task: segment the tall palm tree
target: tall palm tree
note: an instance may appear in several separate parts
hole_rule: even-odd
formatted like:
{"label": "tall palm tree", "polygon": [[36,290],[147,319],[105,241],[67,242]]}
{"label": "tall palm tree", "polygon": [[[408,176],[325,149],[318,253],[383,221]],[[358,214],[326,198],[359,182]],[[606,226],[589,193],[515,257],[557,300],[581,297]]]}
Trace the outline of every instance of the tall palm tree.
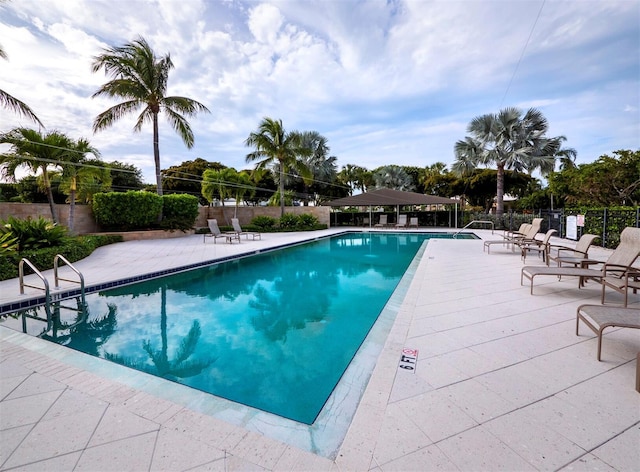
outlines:
{"label": "tall palm tree", "polygon": [[64,134],[57,131],[53,131],[43,134],[35,130],[27,128],[17,128],[0,136],[0,143],[11,145],[10,151],[0,155],[0,165],[2,169],[3,176],[14,181],[17,168],[26,167],[35,173],[40,171],[44,188],[46,192],[53,222],[58,222],[54,204],[53,194],[49,177],[49,167],[54,166],[59,166],[66,161],[73,151],[74,142]]}
{"label": "tall palm tree", "polygon": [[[28,105],[4,91],[0,89],[0,105],[30,119],[43,128],[45,127]],[[8,56],[0,44],[0,58],[7,60]],[[4,3],[1,0],[0,3]]]}
{"label": "tall palm tree", "polygon": [[157,194],[162,195],[162,187],[159,145],[158,116],[160,112],[164,111],[170,124],[189,149],[193,147],[194,137],[192,130],[184,115],[193,117],[198,111],[209,112],[206,106],[192,99],[179,96],[166,96],[169,71],[174,67],[169,54],[158,58],[145,39],[141,37],[120,47],[114,47],[103,50],[103,54],[94,57],[91,71],[96,72],[104,68],[105,74],[113,79],[101,87],[92,97],[105,95],[111,97],[124,98],[123,102],[113,106],[100,114],[96,118],[93,125],[94,132],[107,128],[124,116],[142,109],[133,130],[139,133],[144,123],[151,122],[153,127],[153,144],[157,189]]}
{"label": "tall palm tree", "polygon": [[549,154],[550,143],[559,138],[549,138],[545,136],[549,126],[541,112],[534,108],[529,109],[523,116],[518,108],[505,108],[497,113],[478,116],[471,121],[466,130],[472,135],[455,143],[454,150],[456,160],[452,167],[454,171],[463,175],[481,165],[497,165],[497,190],[496,217],[501,218],[504,212],[504,169],[530,172],[536,169],[547,169],[555,160],[555,156]]}
{"label": "tall palm tree", "polygon": [[[253,146],[256,150],[246,156],[246,162],[259,161],[255,168],[264,168],[276,162],[279,168],[279,193],[281,197],[284,195],[285,175],[288,169],[292,169],[305,179],[311,179],[310,171],[299,158],[311,155],[311,149],[304,146],[300,133],[295,131],[291,132],[286,132],[282,124],[282,120],[275,120],[266,116],[259,125],[257,131],[252,132],[245,141],[246,146]],[[284,207],[285,199],[280,197],[281,216],[284,215]]]}

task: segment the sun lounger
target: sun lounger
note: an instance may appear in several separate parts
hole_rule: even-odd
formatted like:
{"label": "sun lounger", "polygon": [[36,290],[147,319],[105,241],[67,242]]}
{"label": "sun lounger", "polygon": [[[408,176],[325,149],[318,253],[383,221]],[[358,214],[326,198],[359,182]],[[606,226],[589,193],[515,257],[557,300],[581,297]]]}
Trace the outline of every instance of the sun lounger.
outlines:
{"label": "sun lounger", "polygon": [[640,329],[640,309],[613,306],[593,305],[582,305],[577,308],[576,327],[576,335],[579,335],[579,325],[581,321],[589,327],[598,337],[597,360],[601,361],[601,351],[603,331],[609,327],[616,327]]}
{"label": "sun lounger", "polygon": [[545,234],[544,238],[541,240],[535,239],[531,240],[523,239],[514,243],[521,248],[521,257],[523,261],[526,261],[526,257],[528,252],[535,252],[539,254],[537,255],[542,255],[543,261],[547,261],[548,248],[550,239],[553,234],[557,233],[557,230],[553,229],[549,229]]}
{"label": "sun lounger", "polygon": [[408,226],[409,228],[414,227],[417,229],[419,227],[418,222],[418,217],[411,217],[409,221],[409,225]]}
{"label": "sun lounger", "polygon": [[241,226],[240,227],[239,220],[236,218],[232,218],[232,225],[234,229],[235,234],[237,234],[239,238],[240,236],[245,234],[247,241],[250,235],[254,241],[256,238],[261,239],[261,234],[260,232],[250,231],[244,231]]}
{"label": "sun lounger", "polygon": [[397,228],[406,229],[407,227],[407,215],[400,214],[402,215],[399,215],[398,221],[394,228]]}
{"label": "sun lounger", "polygon": [[539,231],[542,220],[541,218],[536,218],[528,228],[525,234],[515,233],[511,233],[510,238],[508,235],[504,235],[502,240],[492,240],[484,241],[483,248],[483,252],[486,248],[488,254],[490,252],[490,247],[495,244],[499,244],[505,246],[514,245],[517,241],[530,240],[534,240],[536,235]]}
{"label": "sun lounger", "polygon": [[605,304],[605,290],[607,287],[615,290],[624,295],[624,301],[623,305],[625,308],[628,304],[628,294],[631,289],[635,295],[640,287],[640,269],[634,268],[630,268],[621,278],[609,276],[606,276],[601,279],[602,287],[601,303]]}
{"label": "sun lounger", "polygon": [[215,244],[218,238],[222,238],[226,240],[230,245],[236,239],[240,244],[240,236],[233,232],[221,232],[217,223],[217,219],[208,219],[207,222],[210,230],[210,234],[204,233],[204,237],[203,242],[206,242],[206,238],[209,237],[213,238]]}
{"label": "sun lounger", "polygon": [[379,216],[379,221],[378,223],[373,226],[375,227],[380,227],[385,228],[387,225],[387,215],[383,214]]}
{"label": "sun lounger", "polygon": [[[579,267],[558,267],[536,266],[526,266],[521,269],[521,286],[525,277],[529,279],[531,284],[531,288],[530,293],[533,294],[533,284],[535,276],[544,275],[551,275],[559,277],[566,276],[574,276],[579,278],[579,283],[578,287],[581,287],[587,279],[594,279],[601,282],[604,277],[611,281],[615,279],[620,279],[624,278],[631,267],[640,254],[640,228],[627,227],[622,232],[620,238],[620,243],[607,260],[606,262],[587,259],[582,260]],[[589,265],[603,264],[602,269],[590,269]]]}
{"label": "sun lounger", "polygon": [[547,260],[547,265],[549,265],[550,261],[555,261],[558,266],[569,264],[573,265],[575,267],[579,266],[584,259],[588,259],[588,251],[595,239],[599,238],[599,236],[591,234],[583,234],[574,247],[570,247],[561,245],[549,245],[549,250]]}

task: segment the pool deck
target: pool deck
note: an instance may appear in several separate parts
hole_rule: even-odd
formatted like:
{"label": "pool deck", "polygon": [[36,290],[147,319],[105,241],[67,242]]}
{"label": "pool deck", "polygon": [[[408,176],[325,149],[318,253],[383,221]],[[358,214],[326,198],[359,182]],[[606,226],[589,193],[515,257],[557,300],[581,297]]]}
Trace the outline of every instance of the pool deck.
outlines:
{"label": "pool deck", "polygon": [[[479,240],[431,239],[397,309],[397,315],[342,444],[333,458],[323,457],[269,436],[255,427],[247,429],[179,401],[173,401],[168,393],[148,388],[152,384],[170,391],[169,383],[15,331],[0,324],[0,470],[105,471],[237,471],[411,471],[494,471],[561,470],[640,471],[640,394],[635,390],[637,354],[640,350],[639,330],[609,328],[603,343],[602,362],[596,361],[596,336],[583,325],[575,336],[576,307],[585,303],[600,304],[601,285],[591,282],[579,290],[575,278],[538,277],[531,296],[527,279],[520,285],[521,257],[509,249],[494,245],[490,254],[483,252],[483,239],[498,239],[487,230],[478,230]],[[230,245],[193,235],[175,239],[125,242],[100,248],[89,257],[75,264],[90,285],[178,267],[343,231],[332,229],[317,233],[263,234],[263,239]],[[0,282],[0,305],[34,296],[33,288],[20,296],[17,279]],[[403,347],[420,351],[415,372],[398,368]],[[594,247],[589,256],[603,261],[611,251]],[[622,303],[622,296],[609,290],[606,304]],[[630,294],[630,306],[640,307],[640,295]],[[536,256],[528,256],[527,265],[543,265]],[[45,271],[48,280],[53,280],[52,271]]]}

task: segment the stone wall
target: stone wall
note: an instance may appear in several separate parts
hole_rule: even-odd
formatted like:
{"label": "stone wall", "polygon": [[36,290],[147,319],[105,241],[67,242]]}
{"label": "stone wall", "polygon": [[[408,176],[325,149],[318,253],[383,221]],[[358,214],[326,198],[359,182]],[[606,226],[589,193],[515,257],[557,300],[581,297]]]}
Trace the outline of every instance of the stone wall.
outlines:
{"label": "stone wall", "polygon": [[[35,204],[0,202],[0,220],[4,220],[9,216],[24,219],[30,216],[35,219],[41,216],[46,219],[52,219],[48,203],[39,203]],[[194,225],[196,229],[207,227],[207,219],[216,218],[220,225],[230,225],[236,209],[232,206],[228,207],[200,207],[198,217]],[[95,221],[89,205],[79,205],[75,204],[75,233],[80,234],[96,233],[103,230]],[[237,216],[241,225],[248,225],[255,216],[270,216],[276,218],[280,218],[280,207],[249,206],[251,207],[238,207]],[[330,225],[330,207],[312,207],[297,206],[293,207],[285,207],[285,212],[297,214],[309,213],[317,217],[321,224]],[[65,204],[56,204],[55,208],[60,223],[68,226],[69,205]]]}

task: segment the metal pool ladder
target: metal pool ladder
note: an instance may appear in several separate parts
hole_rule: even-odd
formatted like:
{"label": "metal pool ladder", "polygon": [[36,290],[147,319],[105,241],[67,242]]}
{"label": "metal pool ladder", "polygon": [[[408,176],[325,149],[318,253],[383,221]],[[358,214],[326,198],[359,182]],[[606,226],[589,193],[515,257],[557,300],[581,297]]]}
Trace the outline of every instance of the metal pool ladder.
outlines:
{"label": "metal pool ladder", "polygon": [[[25,316],[47,322],[48,329],[51,329],[53,318],[51,308],[52,304],[52,300],[49,283],[45,276],[38,270],[32,262],[25,258],[22,258],[19,263],[19,274],[20,294],[24,294],[24,287],[36,288],[45,292],[45,304],[46,320],[40,318],[35,315],[23,315]],[[54,257],[54,276],[55,288],[58,289],[61,280],[80,284],[80,293],[82,305],[83,308],[85,304],[85,291],[84,278],[81,272],[74,267],[64,256],[59,254]],[[29,284],[24,281],[24,264],[29,266],[37,277],[42,281],[43,287]],[[59,276],[58,270],[61,261],[64,263],[78,276],[78,280],[70,279]],[[56,312],[59,312],[59,308],[63,308],[79,312],[83,310],[80,307],[76,308],[68,306],[64,306],[59,303],[55,306]],[[59,299],[59,296],[55,298]]]}
{"label": "metal pool ladder", "polygon": [[494,232],[494,222],[489,220],[473,220],[461,229],[455,233],[454,233],[452,237],[456,240],[457,235],[474,224],[477,223],[488,225],[492,226],[491,227],[492,235]]}

